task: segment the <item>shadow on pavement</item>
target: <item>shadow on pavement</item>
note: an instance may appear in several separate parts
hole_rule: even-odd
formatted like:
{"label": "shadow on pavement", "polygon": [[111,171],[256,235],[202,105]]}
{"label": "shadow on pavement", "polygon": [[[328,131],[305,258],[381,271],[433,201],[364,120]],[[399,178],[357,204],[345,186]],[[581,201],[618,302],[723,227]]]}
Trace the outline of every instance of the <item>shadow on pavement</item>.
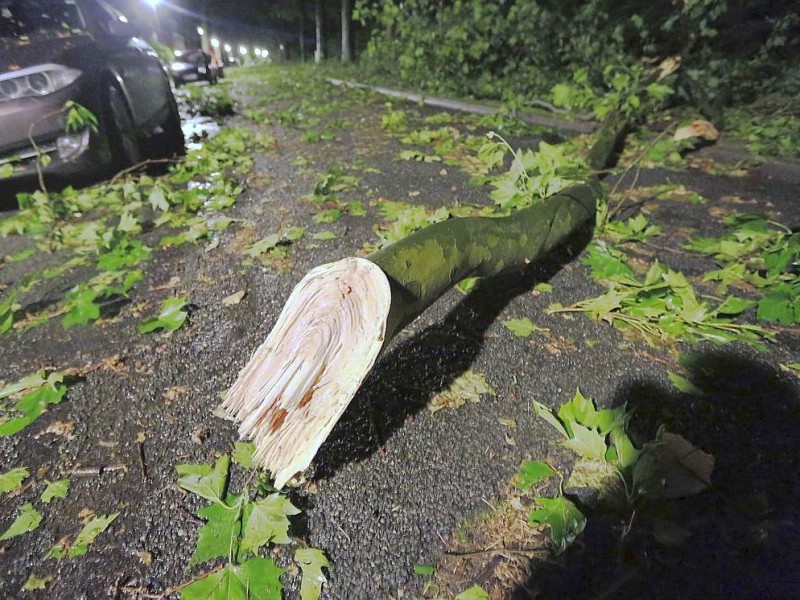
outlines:
{"label": "shadow on pavement", "polygon": [[512,299],[531,290],[536,283],[548,280],[579,253],[591,239],[591,232],[587,229],[578,232],[543,259],[520,272],[498,276],[485,281],[458,303],[441,322],[427,327],[409,339],[396,343],[388,353],[380,358],[327,440],[320,449],[316,459],[316,478],[329,478],[344,464],[365,459],[377,451],[410,418],[425,407],[436,394],[449,387],[451,383],[470,368],[484,344],[486,331]]}
{"label": "shadow on pavement", "polygon": [[[632,520],[630,515],[589,514],[587,528],[574,547],[551,563],[532,563],[529,581],[515,592],[512,598],[800,598],[800,579],[797,566],[800,559],[800,398],[796,389],[782,374],[753,358],[730,350],[712,350],[693,354],[687,368],[692,382],[707,393],[702,397],[690,396],[648,383],[630,383],[619,390],[613,405],[627,404],[634,412],[632,427],[648,433],[637,441],[650,440],[660,423],[717,457],[712,489],[696,497],[672,501],[637,511]],[[659,519],[668,521],[693,534],[687,540],[673,539],[673,548],[657,543],[653,535]]]}

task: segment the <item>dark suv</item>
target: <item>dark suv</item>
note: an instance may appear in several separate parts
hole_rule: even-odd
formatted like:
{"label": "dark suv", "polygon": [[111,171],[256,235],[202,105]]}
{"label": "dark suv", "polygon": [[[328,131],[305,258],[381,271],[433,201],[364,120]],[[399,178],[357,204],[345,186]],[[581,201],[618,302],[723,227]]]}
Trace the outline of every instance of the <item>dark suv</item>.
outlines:
{"label": "dark suv", "polygon": [[[184,142],[178,110],[167,71],[151,46],[136,36],[136,32],[125,16],[101,0],[0,0],[0,191],[33,185],[37,177],[36,162],[40,164],[46,181],[61,185],[78,183],[97,178],[148,158],[173,156],[184,152]],[[98,119],[97,128],[86,122],[79,128],[65,126],[70,101],[86,108]]]}

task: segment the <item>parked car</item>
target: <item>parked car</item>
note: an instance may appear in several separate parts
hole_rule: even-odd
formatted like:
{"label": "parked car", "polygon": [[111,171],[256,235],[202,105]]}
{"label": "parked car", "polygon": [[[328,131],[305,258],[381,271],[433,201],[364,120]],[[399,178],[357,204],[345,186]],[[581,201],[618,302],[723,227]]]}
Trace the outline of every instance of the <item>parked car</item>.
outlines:
{"label": "parked car", "polygon": [[[0,0],[0,178],[0,191],[35,186],[37,156],[47,183],[74,184],[97,178],[149,158],[174,156],[185,152],[180,117],[167,70],[151,46],[137,36],[137,31],[124,15],[102,0]],[[70,101],[88,109],[97,119],[96,129],[87,124],[67,131],[65,108]]]}
{"label": "parked car", "polygon": [[212,84],[216,83],[218,79],[224,77],[224,73],[220,62],[212,55],[202,50],[197,50],[185,53],[175,59],[170,65],[170,72],[176,84],[179,85],[189,82],[200,81],[207,81]]}

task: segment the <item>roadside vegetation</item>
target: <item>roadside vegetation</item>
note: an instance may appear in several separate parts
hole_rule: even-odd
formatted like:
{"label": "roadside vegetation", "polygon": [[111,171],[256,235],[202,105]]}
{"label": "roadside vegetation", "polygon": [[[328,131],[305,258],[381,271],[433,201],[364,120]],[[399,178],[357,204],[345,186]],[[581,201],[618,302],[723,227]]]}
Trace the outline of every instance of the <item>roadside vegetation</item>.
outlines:
{"label": "roadside vegetation", "polygon": [[[199,114],[221,119],[221,131],[160,174],[132,171],[86,189],[42,190],[18,196],[19,210],[0,220],[4,252],[0,259],[0,343],[21,343],[41,329],[83,331],[121,322],[126,336],[165,336],[191,328],[195,299],[166,285],[154,297],[147,267],[181,247],[204,253],[224,248],[233,270],[249,273],[292,274],[297,254],[345,246],[348,253],[366,255],[431,224],[464,216],[500,217],[536,203],[584,177],[591,136],[559,137],[522,123],[515,113],[546,104],[599,118],[618,110],[637,120],[635,136],[608,184],[591,240],[576,263],[577,276],[590,280],[595,296],[576,298],[558,293],[544,280],[531,291],[544,311],[501,315],[503,343],[540,346],[552,353],[571,353],[581,342],[558,335],[555,325],[583,319],[615,344],[638,353],[656,352],[664,379],[686,401],[711,393],[691,365],[691,350],[705,345],[747,347],[767,356],[791,378],[800,377],[800,366],[779,343],[797,337],[800,315],[800,234],[778,214],[751,211],[745,199],[728,197],[712,206],[700,193],[681,184],[638,185],[639,172],[650,169],[679,173],[698,167],[735,176],[742,166],[692,162],[697,139],[674,140],[673,132],[708,110],[711,120],[724,112],[726,127],[756,155],[800,157],[796,115],[781,102],[763,104],[765,93],[781,99],[800,76],[788,58],[797,50],[797,18],[787,2],[755,52],[726,54],[732,39],[725,27],[745,9],[740,3],[706,0],[655,9],[657,18],[629,8],[595,0],[553,11],[535,2],[493,3],[359,2],[358,15],[377,27],[361,68],[377,79],[399,65],[402,83],[434,93],[501,100],[506,110],[487,117],[428,110],[360,90],[329,87],[321,71],[299,66],[242,69],[217,89],[188,86],[188,100]],[[487,514],[473,517],[449,540],[440,564],[417,564],[417,593],[426,598],[483,599],[526,584],[531,564],[567,554],[593,520],[602,523],[616,552],[640,566],[653,548],[681,548],[694,534],[680,502],[711,489],[715,457],[703,450],[704,439],[685,439],[671,426],[634,434],[636,416],[627,406],[608,406],[609,398],[594,400],[577,391],[572,398],[530,398],[531,409],[566,450],[525,460]],[[214,443],[189,461],[174,460],[174,483],[182,492],[194,539],[186,578],[118,587],[130,596],[200,598],[278,598],[287,584],[305,600],[318,597],[336,558],[310,545],[297,525],[302,518],[298,493],[272,489],[268,475],[254,469],[250,443]],[[53,472],[22,457],[0,471],[2,549],[45,531],[51,511],[70,501],[74,475],[56,465]],[[87,373],[76,364],[40,365],[0,383],[0,438],[30,435],[38,418],[80,395]],[[126,518],[124,507],[99,513],[87,508],[45,555],[34,557],[19,590],[49,590],[55,561],[79,560]],[[429,196],[423,188],[386,198],[373,182],[391,176],[379,154],[406,174],[422,168],[433,179],[457,170],[476,203]],[[301,181],[306,192],[292,201],[311,217],[302,221],[288,207],[268,232],[255,221],[270,205],[243,212],[242,206],[274,194],[281,183],[255,165],[258,156],[279,162]],[[428,412],[437,419],[498,394],[484,375],[469,369],[431,399]],[[709,222],[708,231],[668,230],[660,215],[691,208]],[[518,416],[501,422],[508,447],[517,447]],[[687,48],[680,70],[660,60]],[[243,289],[221,301],[235,310],[246,294]],[[483,282],[465,279],[458,289],[467,294]],[[364,222],[368,235],[351,233]],[[631,47],[643,47],[644,56],[631,55]],[[648,132],[660,120],[661,132]]]}

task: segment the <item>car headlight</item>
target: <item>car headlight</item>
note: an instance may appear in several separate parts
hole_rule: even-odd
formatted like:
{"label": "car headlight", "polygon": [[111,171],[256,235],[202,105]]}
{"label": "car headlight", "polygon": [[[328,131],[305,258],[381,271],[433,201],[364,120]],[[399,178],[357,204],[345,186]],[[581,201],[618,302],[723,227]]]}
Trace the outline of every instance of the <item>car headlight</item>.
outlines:
{"label": "car headlight", "polygon": [[0,74],[0,101],[29,97],[45,96],[65,88],[71,84],[83,73],[79,70],[55,64],[44,64],[12,72]]}
{"label": "car headlight", "polygon": [[171,70],[176,71],[180,71],[185,70],[191,68],[192,65],[188,63],[184,62],[173,62],[170,66]]}

